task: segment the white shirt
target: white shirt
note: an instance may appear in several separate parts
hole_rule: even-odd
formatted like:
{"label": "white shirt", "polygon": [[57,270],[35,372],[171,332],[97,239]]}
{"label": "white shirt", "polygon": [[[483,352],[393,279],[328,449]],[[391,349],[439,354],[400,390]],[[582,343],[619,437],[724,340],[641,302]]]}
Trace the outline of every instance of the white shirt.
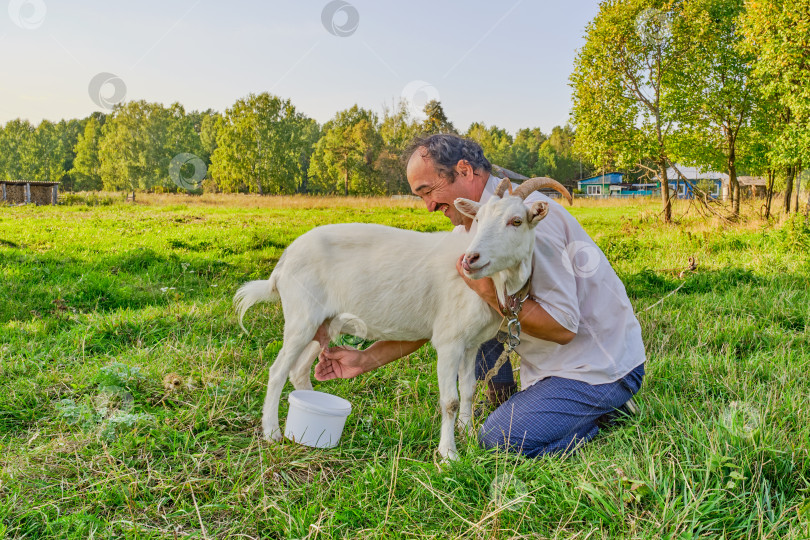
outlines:
{"label": "white shirt", "polygon": [[[640,328],[624,286],[602,252],[572,215],[559,204],[541,193],[535,191],[526,198],[527,203],[541,200],[550,202],[549,213],[537,226],[530,297],[538,303],[563,327],[576,334],[572,341],[563,345],[533,337],[523,332],[520,337],[522,343],[515,349],[521,357],[521,385],[523,390],[541,379],[554,376],[595,384],[611,383],[621,378],[645,361],[645,351]],[[480,201],[483,205],[493,196],[500,179],[490,175]]]}

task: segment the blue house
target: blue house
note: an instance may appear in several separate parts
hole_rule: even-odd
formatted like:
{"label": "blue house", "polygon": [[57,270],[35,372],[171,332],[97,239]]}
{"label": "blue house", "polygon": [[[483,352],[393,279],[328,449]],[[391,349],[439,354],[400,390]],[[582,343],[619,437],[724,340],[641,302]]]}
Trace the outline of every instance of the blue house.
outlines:
{"label": "blue house", "polygon": [[[678,171],[673,168],[667,169],[667,173],[668,183],[671,189],[676,193],[679,199],[690,199],[694,198],[693,186],[707,193],[710,198],[720,198],[724,187],[728,182],[728,175],[724,173],[709,171],[704,171],[694,167],[688,167],[677,165]],[[682,177],[688,178],[688,182],[684,181]],[[683,176],[679,175],[679,171]]]}
{"label": "blue house", "polygon": [[609,196],[612,191],[616,191],[611,186],[618,186],[622,183],[623,173],[614,172],[592,177],[578,181],[578,188],[583,194],[588,196],[605,197]]}
{"label": "blue house", "polygon": [[638,197],[655,195],[658,191],[658,184],[635,184],[622,182],[624,175],[623,173],[614,172],[588,178],[578,181],[578,188],[585,196],[592,197]]}

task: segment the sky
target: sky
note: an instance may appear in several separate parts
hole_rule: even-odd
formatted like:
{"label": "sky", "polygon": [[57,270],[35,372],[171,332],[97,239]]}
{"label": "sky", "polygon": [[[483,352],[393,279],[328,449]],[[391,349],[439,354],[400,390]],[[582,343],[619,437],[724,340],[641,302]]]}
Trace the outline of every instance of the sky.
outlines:
{"label": "sky", "polygon": [[137,1],[105,0],[7,0],[0,5],[0,124],[19,117],[34,122],[84,117],[95,111],[107,112],[120,99],[170,103],[179,102],[188,110],[224,110],[249,93],[268,92],[291,100],[297,110],[324,124],[338,111],[356,104],[381,114],[385,107],[407,97],[415,114],[429,98],[439,99],[454,126],[463,132],[475,121],[504,128],[513,133],[524,127],[540,127],[545,133],[569,120],[571,88],[567,84],[577,49],[582,46],[585,27],[598,11],[598,0],[508,0],[504,2],[421,0],[398,2],[363,0],[238,1],[190,0]]}

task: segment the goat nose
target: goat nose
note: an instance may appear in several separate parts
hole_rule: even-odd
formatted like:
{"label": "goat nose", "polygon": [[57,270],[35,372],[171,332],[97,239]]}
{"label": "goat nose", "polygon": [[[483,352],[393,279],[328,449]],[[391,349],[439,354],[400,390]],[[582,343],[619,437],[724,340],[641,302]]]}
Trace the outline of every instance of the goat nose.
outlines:
{"label": "goat nose", "polygon": [[466,260],[468,264],[473,264],[480,258],[480,254],[478,252],[474,252],[472,253],[467,253],[465,256]]}

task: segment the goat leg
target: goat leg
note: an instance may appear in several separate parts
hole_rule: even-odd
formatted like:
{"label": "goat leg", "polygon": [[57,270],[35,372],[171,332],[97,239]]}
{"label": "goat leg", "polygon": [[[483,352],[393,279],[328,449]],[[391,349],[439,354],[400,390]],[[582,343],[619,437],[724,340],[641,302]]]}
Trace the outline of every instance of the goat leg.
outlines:
{"label": "goat leg", "polygon": [[436,347],[438,356],[437,369],[440,398],[440,404],[442,419],[440,441],[438,451],[444,461],[457,459],[455,436],[455,420],[459,407],[459,397],[457,385],[457,377],[460,365],[465,355],[465,348],[463,344],[448,344],[440,345],[433,343]]}
{"label": "goat leg", "polygon": [[475,433],[472,421],[473,407],[473,398],[476,386],[475,371],[475,360],[479,347],[465,350],[464,357],[461,362],[458,373],[458,382],[460,398],[460,404],[458,420],[458,425],[461,432],[466,434],[473,441]]}

